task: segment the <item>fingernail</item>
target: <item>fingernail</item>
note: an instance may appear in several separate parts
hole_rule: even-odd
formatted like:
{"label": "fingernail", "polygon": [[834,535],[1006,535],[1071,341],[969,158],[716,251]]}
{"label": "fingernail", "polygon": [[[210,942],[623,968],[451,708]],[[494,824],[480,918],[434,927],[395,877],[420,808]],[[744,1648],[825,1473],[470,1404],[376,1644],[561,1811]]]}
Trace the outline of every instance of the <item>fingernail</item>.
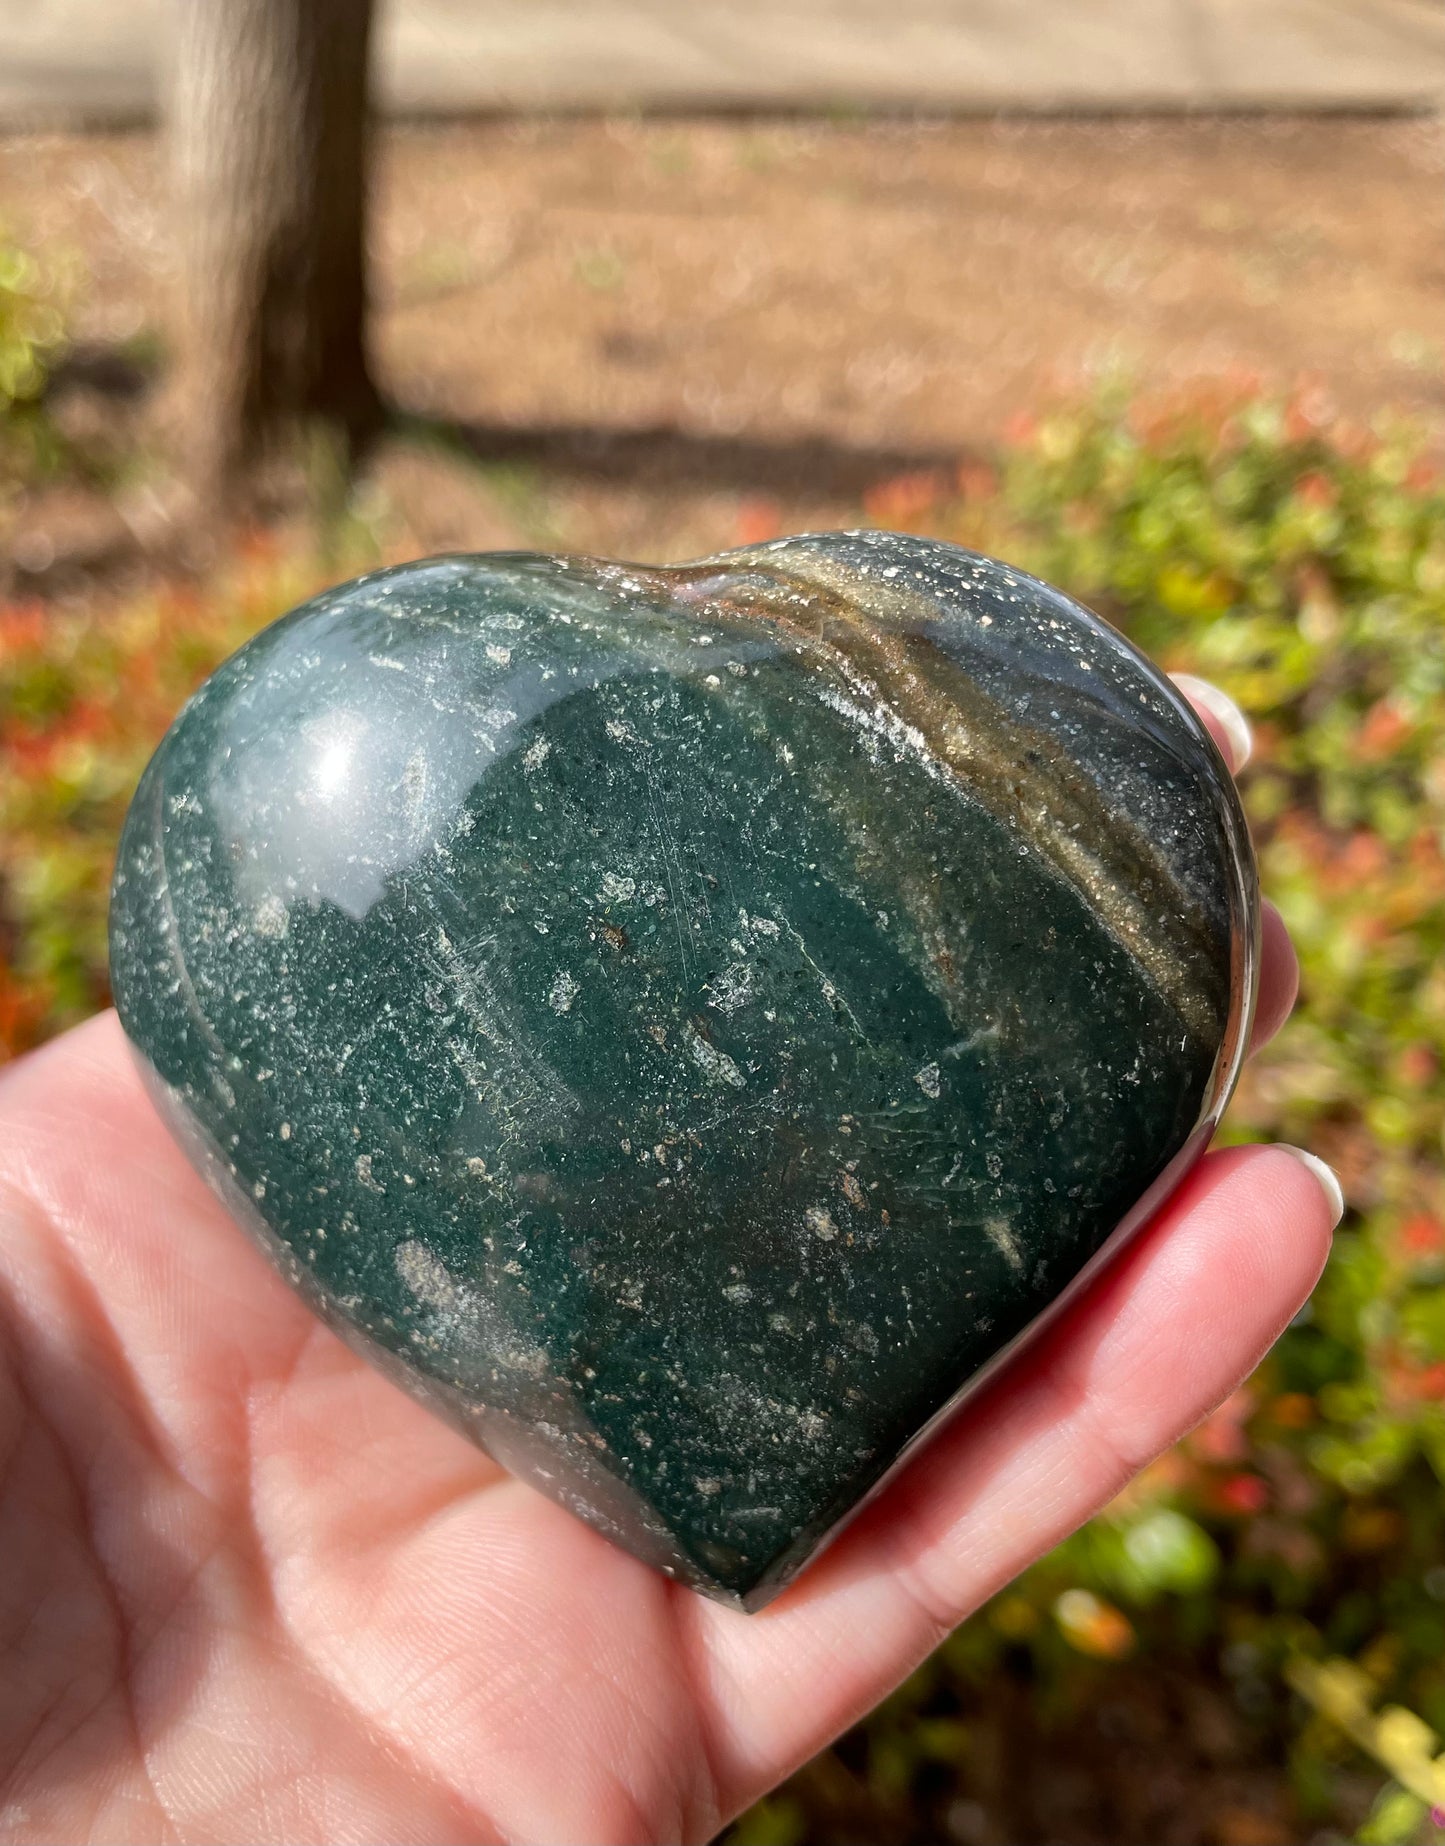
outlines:
{"label": "fingernail", "polygon": [[1203,707],[1222,729],[1228,739],[1231,770],[1237,772],[1245,766],[1252,755],[1253,743],[1252,729],[1243,712],[1229,696],[1211,682],[1190,674],[1180,673],[1171,676],[1174,684],[1192,703]]}
{"label": "fingernail", "polygon": [[1328,1201],[1332,1216],[1332,1228],[1339,1224],[1344,1214],[1345,1200],[1340,1180],[1332,1168],[1323,1160],[1314,1154],[1290,1144],[1275,1143],[1278,1148],[1299,1160],[1313,1175],[1318,1182]]}

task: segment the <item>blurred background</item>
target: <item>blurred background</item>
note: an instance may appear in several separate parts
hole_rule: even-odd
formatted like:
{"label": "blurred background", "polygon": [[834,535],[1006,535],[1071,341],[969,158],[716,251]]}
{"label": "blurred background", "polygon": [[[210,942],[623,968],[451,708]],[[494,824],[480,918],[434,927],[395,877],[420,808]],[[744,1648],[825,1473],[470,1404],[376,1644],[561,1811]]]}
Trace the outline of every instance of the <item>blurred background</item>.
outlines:
{"label": "blurred background", "polygon": [[245,636],[326,581],[436,549],[524,546],[669,560],[806,527],[876,524],[964,541],[1034,568],[1110,616],[1169,668],[1207,673],[1240,700],[1258,740],[1244,786],[1265,874],[1302,951],[1300,1012],[1246,1079],[1225,1131],[1313,1146],[1341,1172],[1350,1208],[1324,1283],[1257,1376],[1098,1519],[974,1617],[888,1705],[730,1830],[732,1846],[956,1841],[959,1846],[1240,1846],[1445,1839],[1445,486],[1445,6],[1438,0],[543,0],[81,0],[77,0],[0,0],[0,1060],[105,1004],[104,921],[111,852],[131,786],[182,697]]}

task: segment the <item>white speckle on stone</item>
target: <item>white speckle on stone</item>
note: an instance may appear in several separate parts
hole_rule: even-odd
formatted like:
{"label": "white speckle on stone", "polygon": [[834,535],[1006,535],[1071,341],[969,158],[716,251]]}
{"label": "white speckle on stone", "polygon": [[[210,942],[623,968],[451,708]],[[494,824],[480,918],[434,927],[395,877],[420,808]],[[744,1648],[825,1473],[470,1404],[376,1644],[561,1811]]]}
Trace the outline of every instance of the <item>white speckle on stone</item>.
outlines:
{"label": "white speckle on stone", "polygon": [[821,1205],[813,1205],[804,1211],[804,1223],[809,1231],[823,1241],[832,1241],[837,1235],[837,1224],[829,1211]]}
{"label": "white speckle on stone", "polygon": [[730,1056],[710,1043],[694,1030],[688,1034],[688,1050],[694,1061],[705,1074],[717,1081],[724,1082],[735,1088],[743,1088],[746,1082],[744,1075]]}
{"label": "white speckle on stone", "polygon": [[374,1178],[372,1170],[372,1154],[364,1153],[357,1156],[355,1163],[355,1169],[358,1181],[366,1188],[379,1193],[384,1191],[383,1186]]}
{"label": "white speckle on stone", "polygon": [[730,964],[722,970],[706,988],[709,1006],[730,1016],[744,1006],[751,997],[754,983],[753,971],[750,965],[742,960]]}
{"label": "white speckle on stone", "polygon": [[551,752],[552,746],[549,740],[543,736],[538,736],[523,754],[522,762],[525,769],[531,771],[539,768]]}
{"label": "white speckle on stone", "polygon": [[548,996],[550,1005],[557,1014],[562,1015],[568,1013],[581,989],[581,984],[569,971],[563,970],[558,972],[553,982]]}
{"label": "white speckle on stone", "polygon": [[636,890],[636,880],[632,877],[609,871],[603,875],[600,895],[603,901],[610,902],[626,901],[634,897]]}
{"label": "white speckle on stone", "polygon": [[428,811],[431,776],[431,770],[425,750],[418,745],[409,755],[403,769],[400,786],[403,806],[410,828],[419,834],[423,830]]}
{"label": "white speckle on stone", "polygon": [[291,1139],[292,1131],[289,1121],[282,1121],[279,1127],[279,1135],[282,1141],[288,1141]]}
{"label": "white speckle on stone", "polygon": [[1007,1220],[1000,1218],[990,1218],[984,1222],[984,1233],[1003,1256],[1015,1273],[1020,1273],[1023,1268],[1023,1255],[1014,1232]]}
{"label": "white speckle on stone", "polygon": [[930,1062],[921,1067],[915,1075],[915,1081],[926,1097],[937,1100],[941,1093],[941,1074],[939,1065],[935,1062]]}
{"label": "white speckle on stone", "polygon": [[718,1495],[722,1490],[722,1481],[716,1477],[709,1477],[699,1476],[694,1478],[694,1486],[697,1492],[706,1497],[712,1497]]}
{"label": "white speckle on stone", "polygon": [[286,936],[289,926],[289,914],[285,903],[278,895],[271,893],[263,898],[254,913],[253,928],[257,935],[272,939],[278,939]]}
{"label": "white speckle on stone", "polygon": [[504,666],[509,665],[512,657],[511,649],[506,646],[494,643],[488,643],[485,651],[488,660],[494,664]]}
{"label": "white speckle on stone", "polygon": [[395,1252],[394,1263],[398,1275],[415,1298],[429,1306],[442,1311],[454,1310],[458,1304],[458,1287],[443,1263],[418,1240],[409,1239],[399,1244]]}

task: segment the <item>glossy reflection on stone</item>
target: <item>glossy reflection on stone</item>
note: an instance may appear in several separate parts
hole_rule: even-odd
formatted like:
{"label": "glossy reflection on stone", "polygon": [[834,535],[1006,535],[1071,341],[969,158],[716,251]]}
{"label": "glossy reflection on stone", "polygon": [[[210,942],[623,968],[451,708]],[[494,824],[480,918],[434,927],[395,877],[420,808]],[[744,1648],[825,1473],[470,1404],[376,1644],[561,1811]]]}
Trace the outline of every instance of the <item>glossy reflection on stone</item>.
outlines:
{"label": "glossy reflection on stone", "polygon": [[794,539],[671,570],[507,553],[408,565],[340,587],[276,623],[218,671],[178,718],[142,780],[121,843],[111,919],[116,1003],[173,1127],[230,1205],[331,1323],[503,1462],[648,1561],[699,1587],[758,1606],[796,1571],[935,1417],[1197,1153],[1233,1079],[1253,993],[1256,896],[1246,826],[1214,748],[1171,686],[1098,619],[1021,572],[941,544],[866,532]]}

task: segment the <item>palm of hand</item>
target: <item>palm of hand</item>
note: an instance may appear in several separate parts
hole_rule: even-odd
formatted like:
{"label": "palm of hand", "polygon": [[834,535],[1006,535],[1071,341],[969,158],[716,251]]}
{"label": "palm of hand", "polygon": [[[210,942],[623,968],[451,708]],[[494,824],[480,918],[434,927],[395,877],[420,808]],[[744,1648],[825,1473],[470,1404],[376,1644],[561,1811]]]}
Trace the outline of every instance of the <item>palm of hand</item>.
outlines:
{"label": "palm of hand", "polygon": [[[761,1616],[741,1617],[658,1578],[495,1466],[358,1361],[290,1295],[186,1166],[147,1102],[110,1015],[15,1066],[0,1079],[0,1555],[2,1829],[12,1838],[632,1841],[702,1839],[868,1708],[971,1608],[1077,1524],[1231,1389],[1298,1306],[1324,1261],[1331,1215],[1316,1180],[1287,1152],[1246,1148],[1209,1156],[1129,1250],[1049,1333],[981,1395],[792,1591]],[[1260,1030],[1277,1027],[1293,998],[1293,962],[1281,928],[1269,925]]]}

